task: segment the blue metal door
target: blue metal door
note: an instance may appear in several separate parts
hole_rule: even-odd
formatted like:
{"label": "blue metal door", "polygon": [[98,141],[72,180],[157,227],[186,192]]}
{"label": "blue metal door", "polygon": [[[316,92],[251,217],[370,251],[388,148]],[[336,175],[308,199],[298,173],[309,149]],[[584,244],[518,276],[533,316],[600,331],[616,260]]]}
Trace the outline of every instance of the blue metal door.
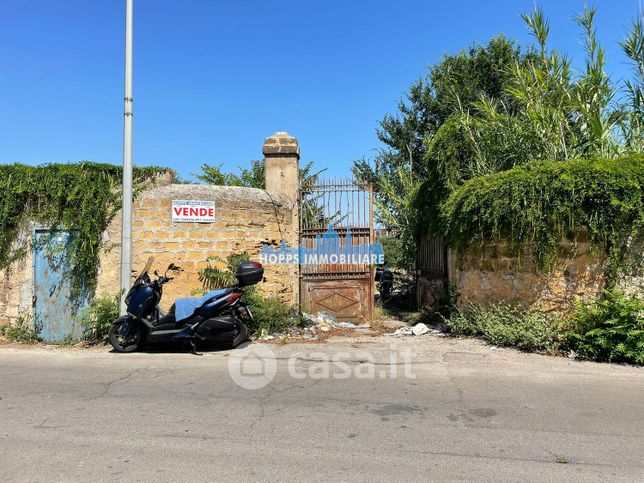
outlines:
{"label": "blue metal door", "polygon": [[35,299],[34,314],[36,323],[42,326],[41,336],[44,340],[53,342],[62,341],[70,337],[77,339],[81,336],[82,332],[75,319],[79,311],[87,305],[87,295],[72,296],[69,255],[71,244],[76,236],[75,232],[40,230],[34,232],[34,293]]}

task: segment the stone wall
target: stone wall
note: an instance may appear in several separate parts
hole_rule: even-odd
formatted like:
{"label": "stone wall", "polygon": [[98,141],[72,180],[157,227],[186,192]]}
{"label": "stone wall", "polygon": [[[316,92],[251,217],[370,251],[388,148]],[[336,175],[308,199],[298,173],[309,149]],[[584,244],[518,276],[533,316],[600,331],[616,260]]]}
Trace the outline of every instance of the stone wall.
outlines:
{"label": "stone wall", "polygon": [[[480,251],[470,250],[462,254],[448,253],[449,280],[455,293],[457,304],[461,306],[468,303],[481,304],[504,302],[536,306],[546,311],[563,312],[572,308],[576,301],[595,298],[602,294],[606,281],[606,256],[602,253],[597,253],[587,241],[562,242],[559,247],[558,257],[552,269],[546,274],[538,270],[529,253],[520,258],[509,252],[508,247],[501,245],[491,245]],[[619,288],[633,294],[644,294],[644,279],[641,265],[631,263],[631,271],[621,277],[618,284]],[[642,246],[632,246],[629,255],[630,260],[642,260]]]}
{"label": "stone wall", "polygon": [[22,315],[32,315],[33,295],[33,256],[31,248],[31,234],[34,228],[30,226],[24,230],[19,235],[15,246],[22,246],[27,247],[26,256],[12,264],[9,271],[0,271],[0,325],[14,323]]}
{"label": "stone wall", "polygon": [[[264,244],[279,244],[283,239],[292,244],[297,235],[293,225],[292,203],[282,196],[251,188],[196,185],[170,185],[151,189],[140,194],[133,203],[133,270],[140,270],[151,255],[155,260],[152,269],[162,273],[171,262],[185,269],[173,281],[165,286],[162,308],[168,309],[176,297],[187,297],[203,286],[198,278],[198,272],[207,265],[208,257],[216,256],[225,258],[233,254],[248,253],[251,259],[259,260],[259,251]],[[28,248],[26,256],[14,263],[8,273],[0,272],[0,324],[14,323],[20,314],[32,314],[33,278],[33,265],[31,245],[32,227],[21,234],[19,244]],[[117,295],[120,284],[120,241],[121,219],[119,212],[104,234],[104,248],[100,256],[100,269],[97,281],[96,296],[105,293]],[[296,303],[297,272],[295,266],[269,265],[265,267],[266,282],[259,285],[263,292],[276,295],[289,304]],[[172,199],[206,200],[215,202],[216,223],[173,223],[171,217]]]}
{"label": "stone wall", "polygon": [[[225,258],[233,254],[248,253],[251,259],[259,260],[259,251],[264,244],[279,244],[283,239],[292,244],[297,235],[293,225],[292,203],[282,196],[251,188],[196,185],[169,185],[151,189],[139,194],[133,205],[133,270],[140,270],[151,255],[155,260],[152,269],[162,273],[171,262],[185,269],[173,281],[165,286],[162,308],[168,309],[176,297],[187,297],[203,286],[198,278],[198,272],[207,265],[208,257],[216,256]],[[9,272],[0,272],[0,324],[14,323],[20,314],[32,314],[33,278],[33,265],[31,245],[33,226],[23,232],[18,243],[28,248],[26,256],[12,265]],[[120,284],[120,241],[121,219],[119,212],[103,235],[104,248],[100,256],[100,268],[95,295],[105,294],[117,295]],[[266,293],[276,295],[289,304],[294,304],[297,279],[296,266],[269,265],[264,268],[267,281],[259,286]],[[173,223],[171,217],[172,199],[206,200],[215,202],[216,223]]]}
{"label": "stone wall", "polygon": [[[154,257],[153,269],[162,273],[171,262],[184,269],[173,281],[165,286],[162,307],[167,309],[176,297],[186,297],[202,286],[197,273],[207,265],[207,258],[214,256],[225,258],[233,254],[248,253],[252,259],[259,260],[259,251],[264,244],[279,244],[282,239],[291,240],[296,236],[292,222],[292,204],[282,197],[259,189],[235,187],[175,184],[146,191],[138,196],[133,205],[133,221],[132,262],[134,270],[140,270],[150,256]],[[106,252],[101,255],[101,268],[98,279],[97,293],[117,293],[119,285],[120,241],[121,220],[119,214],[105,233]],[[182,223],[172,222],[171,211],[172,200],[182,199],[215,201],[215,223]],[[294,303],[293,293],[297,280],[294,267],[271,265],[265,267],[266,283],[260,284],[264,292],[277,295],[290,304]]]}

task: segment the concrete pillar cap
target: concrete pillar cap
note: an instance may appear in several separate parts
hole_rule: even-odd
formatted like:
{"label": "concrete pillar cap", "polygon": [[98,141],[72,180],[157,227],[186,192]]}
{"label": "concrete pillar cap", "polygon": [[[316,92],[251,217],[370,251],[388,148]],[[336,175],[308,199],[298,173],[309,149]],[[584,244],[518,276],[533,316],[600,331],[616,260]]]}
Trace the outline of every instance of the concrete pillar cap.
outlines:
{"label": "concrete pillar cap", "polygon": [[265,138],[263,149],[262,151],[265,156],[295,155],[299,160],[300,154],[300,149],[296,138],[283,131],[279,131],[274,134]]}

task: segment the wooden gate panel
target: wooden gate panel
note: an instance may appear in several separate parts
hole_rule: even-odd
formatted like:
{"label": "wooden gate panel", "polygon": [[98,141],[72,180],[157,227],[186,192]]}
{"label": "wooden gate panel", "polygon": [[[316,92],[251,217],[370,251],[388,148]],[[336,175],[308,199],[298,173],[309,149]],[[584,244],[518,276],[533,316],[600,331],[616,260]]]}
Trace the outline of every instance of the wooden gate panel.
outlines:
{"label": "wooden gate panel", "polygon": [[358,279],[321,281],[317,280],[301,280],[301,287],[303,310],[309,310],[313,313],[322,312],[329,312],[342,321],[361,322],[371,317],[371,310],[368,302],[371,295],[369,284],[363,277]]}

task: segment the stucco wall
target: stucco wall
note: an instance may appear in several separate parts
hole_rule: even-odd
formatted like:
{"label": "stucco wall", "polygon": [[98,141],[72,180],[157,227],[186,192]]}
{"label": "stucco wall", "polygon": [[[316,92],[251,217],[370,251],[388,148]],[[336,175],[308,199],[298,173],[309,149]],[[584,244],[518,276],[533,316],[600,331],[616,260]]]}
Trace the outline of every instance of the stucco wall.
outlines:
{"label": "stucco wall", "polygon": [[[573,307],[575,301],[594,298],[600,295],[606,284],[606,256],[592,249],[588,242],[562,242],[559,247],[558,260],[547,274],[537,270],[529,253],[520,258],[510,253],[504,245],[491,245],[481,251],[469,250],[462,254],[449,253],[449,277],[458,305],[470,303],[483,304],[502,302],[517,303],[536,306],[547,311],[563,312]],[[619,279],[618,286],[629,293],[644,295],[644,282],[641,265],[631,263],[631,270]],[[634,245],[629,252],[630,261],[642,259],[642,245]]]}

